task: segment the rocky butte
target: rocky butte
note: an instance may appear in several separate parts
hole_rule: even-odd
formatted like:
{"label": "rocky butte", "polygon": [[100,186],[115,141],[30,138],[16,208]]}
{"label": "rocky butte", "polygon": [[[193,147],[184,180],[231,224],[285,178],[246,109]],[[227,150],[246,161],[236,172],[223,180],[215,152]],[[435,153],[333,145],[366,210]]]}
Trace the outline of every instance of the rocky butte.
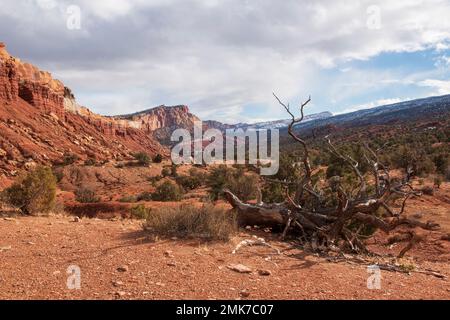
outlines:
{"label": "rocky butte", "polygon": [[76,155],[82,160],[89,158],[94,158],[100,161],[118,160],[129,157],[134,152],[143,151],[153,155],[158,153],[167,156],[169,151],[157,141],[152,132],[152,126],[137,125],[134,121],[101,116],[78,104],[72,91],[60,81],[53,78],[49,72],[43,71],[31,64],[24,62],[8,53],[4,44],[0,42],[0,175],[14,175],[17,169],[29,168],[38,163],[48,164],[61,161],[65,153],[71,153]]}

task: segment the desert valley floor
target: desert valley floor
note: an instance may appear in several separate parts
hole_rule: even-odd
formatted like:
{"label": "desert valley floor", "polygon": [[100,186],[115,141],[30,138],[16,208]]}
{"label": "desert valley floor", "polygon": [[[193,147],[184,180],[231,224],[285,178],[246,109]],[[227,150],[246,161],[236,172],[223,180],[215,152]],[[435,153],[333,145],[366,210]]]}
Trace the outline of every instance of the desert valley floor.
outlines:
{"label": "desert valley floor", "polygon": [[[64,215],[52,215],[48,217],[0,217],[0,299],[217,299],[448,299],[450,295],[450,242],[444,239],[449,230],[449,196],[450,186],[447,182],[434,197],[425,196],[419,199],[413,199],[408,207],[414,212],[427,212],[427,216],[441,223],[444,229],[439,232],[426,233],[424,241],[418,244],[400,263],[406,266],[413,265],[416,270],[434,270],[446,278],[415,272],[407,273],[382,271],[381,290],[371,290],[367,288],[367,264],[350,257],[342,261],[334,257],[324,257],[279,241],[277,236],[254,229],[242,229],[229,243],[209,243],[196,240],[164,239],[154,239],[142,230],[142,221],[126,219],[112,219],[84,218],[80,220]],[[235,254],[231,254],[237,243],[254,235],[263,237],[274,247],[280,250],[281,254],[268,247],[245,247]],[[81,268],[81,290],[67,290],[67,269],[72,264]],[[403,245],[385,246],[385,237],[377,237],[370,248],[386,256],[395,255]],[[227,268],[234,264],[243,264],[251,269],[252,273],[240,273]]]}

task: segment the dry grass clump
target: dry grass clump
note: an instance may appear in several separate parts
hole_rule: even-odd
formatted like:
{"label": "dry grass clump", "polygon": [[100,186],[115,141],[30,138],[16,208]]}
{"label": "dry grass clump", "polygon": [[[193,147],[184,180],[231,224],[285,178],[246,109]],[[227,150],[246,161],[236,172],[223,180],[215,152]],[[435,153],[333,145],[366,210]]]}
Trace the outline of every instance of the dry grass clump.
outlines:
{"label": "dry grass clump", "polygon": [[183,205],[179,207],[169,208],[163,208],[149,212],[147,217],[147,221],[143,228],[149,231],[160,236],[166,237],[191,238],[199,238],[207,240],[216,240],[227,241],[232,234],[236,232],[237,228],[236,218],[235,214],[228,211],[222,208],[215,207],[210,204],[205,204],[204,206],[198,207],[191,205]]}

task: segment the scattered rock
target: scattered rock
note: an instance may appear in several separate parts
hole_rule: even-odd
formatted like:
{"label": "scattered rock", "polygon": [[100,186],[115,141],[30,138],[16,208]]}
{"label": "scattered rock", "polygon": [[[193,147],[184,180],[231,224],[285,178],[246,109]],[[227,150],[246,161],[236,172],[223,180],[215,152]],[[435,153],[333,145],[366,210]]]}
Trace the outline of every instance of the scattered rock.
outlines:
{"label": "scattered rock", "polygon": [[77,223],[81,221],[80,217],[76,216],[75,216],[72,221],[73,222]]}
{"label": "scattered rock", "polygon": [[244,265],[240,264],[234,264],[227,266],[227,268],[233,271],[240,273],[251,273],[252,271],[252,269]]}
{"label": "scattered rock", "polygon": [[121,281],[113,281],[112,283],[114,287],[118,287],[123,286],[124,283]]}
{"label": "scattered rock", "polygon": [[450,241],[450,233],[446,234],[441,237],[441,240]]}
{"label": "scattered rock", "polygon": [[166,264],[171,267],[176,267],[176,263],[174,262],[170,262]]}
{"label": "scattered rock", "polygon": [[5,251],[11,250],[13,248],[10,246],[3,246],[5,247],[0,247],[0,252]]}
{"label": "scattered rock", "polygon": [[115,294],[116,296],[121,297],[125,296],[126,294],[126,292],[122,291],[117,291]]}
{"label": "scattered rock", "polygon": [[173,257],[172,252],[173,251],[168,250],[164,252],[164,255],[167,257],[172,258]]}
{"label": "scattered rock", "polygon": [[246,298],[250,296],[250,292],[249,292],[246,290],[242,290],[240,293],[240,295],[241,297]]}
{"label": "scattered rock", "polygon": [[271,271],[269,270],[258,270],[258,274],[262,276],[269,276],[271,275]]}
{"label": "scattered rock", "polygon": [[117,271],[121,272],[125,272],[129,271],[129,267],[125,265],[123,266],[121,266],[117,268]]}

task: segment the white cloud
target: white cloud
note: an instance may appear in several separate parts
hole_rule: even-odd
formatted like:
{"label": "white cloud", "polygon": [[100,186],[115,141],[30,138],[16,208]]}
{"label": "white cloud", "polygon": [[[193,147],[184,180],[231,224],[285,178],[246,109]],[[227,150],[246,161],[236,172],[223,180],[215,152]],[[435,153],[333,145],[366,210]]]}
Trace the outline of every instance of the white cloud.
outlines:
{"label": "white cloud", "polygon": [[[195,0],[78,0],[61,0],[55,9],[53,0],[25,1],[5,0],[0,11],[0,38],[5,41],[14,54],[50,70],[74,90],[84,104],[99,112],[128,112],[161,104],[187,104],[203,118],[212,117],[228,122],[243,118],[244,105],[264,105],[258,117],[274,118],[285,116],[271,96],[272,90],[291,101],[302,99],[311,92],[324,93],[337,103],[355,94],[379,85],[392,85],[397,76],[385,71],[361,71],[348,67],[340,68],[344,73],[336,85],[320,73],[352,60],[366,60],[385,52],[410,52],[430,48],[445,51],[450,42],[450,3],[445,0],[393,0],[327,1],[268,0],[252,1],[233,0],[223,1]],[[82,15],[82,28],[79,32],[65,29],[66,7],[71,4],[80,5]],[[381,29],[371,29],[367,27],[368,6],[379,6]]]}
{"label": "white cloud", "polygon": [[441,95],[450,94],[450,81],[446,81],[433,79],[428,79],[418,83],[419,86],[430,87],[434,88],[436,94]]}

